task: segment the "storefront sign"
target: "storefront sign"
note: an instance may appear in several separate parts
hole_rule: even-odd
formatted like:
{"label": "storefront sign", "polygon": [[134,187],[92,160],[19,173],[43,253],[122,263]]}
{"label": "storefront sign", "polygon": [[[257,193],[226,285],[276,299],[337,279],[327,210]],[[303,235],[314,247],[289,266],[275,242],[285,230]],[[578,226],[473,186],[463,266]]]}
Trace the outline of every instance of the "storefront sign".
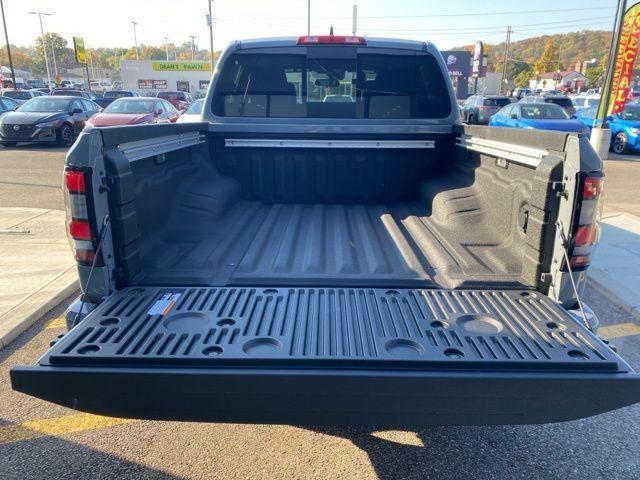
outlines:
{"label": "storefront sign", "polygon": [[200,80],[199,83],[199,89],[202,90],[207,90],[209,86],[210,82],[210,80]]}
{"label": "storefront sign", "polygon": [[182,62],[160,61],[153,61],[152,64],[152,70],[155,71],[210,71],[211,66],[209,62]]}
{"label": "storefront sign", "polygon": [[152,87],[152,80],[138,80],[138,88],[143,90],[146,89],[151,89]]}
{"label": "storefront sign", "polygon": [[167,80],[154,80],[152,81],[153,89],[167,89]]}

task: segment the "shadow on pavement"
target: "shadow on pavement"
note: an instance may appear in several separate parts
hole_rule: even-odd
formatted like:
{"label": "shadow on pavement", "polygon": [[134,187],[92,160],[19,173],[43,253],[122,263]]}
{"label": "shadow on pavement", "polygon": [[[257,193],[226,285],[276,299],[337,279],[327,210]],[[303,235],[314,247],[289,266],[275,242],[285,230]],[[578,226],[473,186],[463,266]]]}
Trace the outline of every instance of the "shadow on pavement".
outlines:
{"label": "shadow on pavement", "polygon": [[[16,431],[16,435],[26,440],[0,445],[0,477],[4,480],[61,480],[124,479],[149,480],[153,479],[172,480],[180,480],[184,478],[134,462],[69,441],[56,437],[47,437],[32,439],[28,439],[30,432],[26,431]],[[0,427],[8,424],[0,419]],[[28,430],[20,427],[19,430]]]}

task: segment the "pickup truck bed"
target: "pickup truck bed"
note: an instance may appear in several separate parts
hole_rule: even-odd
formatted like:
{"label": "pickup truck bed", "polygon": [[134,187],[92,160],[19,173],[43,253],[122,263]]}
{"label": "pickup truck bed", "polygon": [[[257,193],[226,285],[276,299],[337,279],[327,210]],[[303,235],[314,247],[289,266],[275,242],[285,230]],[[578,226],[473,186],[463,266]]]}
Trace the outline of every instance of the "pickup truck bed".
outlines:
{"label": "pickup truck bed", "polygon": [[70,219],[69,229],[84,295],[66,313],[71,329],[33,366],[12,368],[12,386],[19,391],[83,411],[126,417],[173,420],[340,425],[513,424],[552,422],[579,418],[630,405],[640,399],[640,377],[573,314],[597,235],[597,215],[602,183],[602,163],[584,137],[567,133],[458,125],[457,106],[442,57],[430,43],[330,37],[236,42],[221,57],[204,105],[203,123],[86,129],[68,155],[65,176]]}
{"label": "pickup truck bed", "polygon": [[594,414],[635,402],[640,386],[627,366],[613,351],[545,296],[529,291],[503,291],[337,288],[179,288],[134,287],[117,292],[59,342],[39,362],[39,367],[22,367],[12,370],[13,388],[84,411],[137,418],[279,423],[482,424],[561,421]]}

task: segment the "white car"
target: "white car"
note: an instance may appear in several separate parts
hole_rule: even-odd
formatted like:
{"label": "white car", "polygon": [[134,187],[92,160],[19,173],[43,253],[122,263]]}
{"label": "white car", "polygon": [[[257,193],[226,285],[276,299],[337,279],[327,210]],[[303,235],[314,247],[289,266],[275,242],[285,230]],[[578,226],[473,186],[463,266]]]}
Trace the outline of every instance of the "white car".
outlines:
{"label": "white car", "polygon": [[575,96],[570,96],[571,100],[576,110],[583,108],[598,107],[600,100],[600,95],[579,95]]}
{"label": "white car", "polygon": [[178,123],[193,122],[197,122],[202,121],[202,112],[204,104],[204,99],[202,98],[193,102],[177,120]]}

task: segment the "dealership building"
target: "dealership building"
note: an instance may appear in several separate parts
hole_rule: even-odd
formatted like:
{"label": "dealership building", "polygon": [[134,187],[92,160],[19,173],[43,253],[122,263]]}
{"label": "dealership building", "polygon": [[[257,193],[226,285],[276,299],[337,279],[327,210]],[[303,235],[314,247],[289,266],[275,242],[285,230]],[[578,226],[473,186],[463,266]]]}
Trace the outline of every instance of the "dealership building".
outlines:
{"label": "dealership building", "polygon": [[141,94],[154,95],[161,91],[182,91],[204,95],[208,87],[212,73],[210,61],[170,61],[148,60],[137,61],[131,60],[121,60],[121,77],[123,84],[123,89],[136,91]]}

